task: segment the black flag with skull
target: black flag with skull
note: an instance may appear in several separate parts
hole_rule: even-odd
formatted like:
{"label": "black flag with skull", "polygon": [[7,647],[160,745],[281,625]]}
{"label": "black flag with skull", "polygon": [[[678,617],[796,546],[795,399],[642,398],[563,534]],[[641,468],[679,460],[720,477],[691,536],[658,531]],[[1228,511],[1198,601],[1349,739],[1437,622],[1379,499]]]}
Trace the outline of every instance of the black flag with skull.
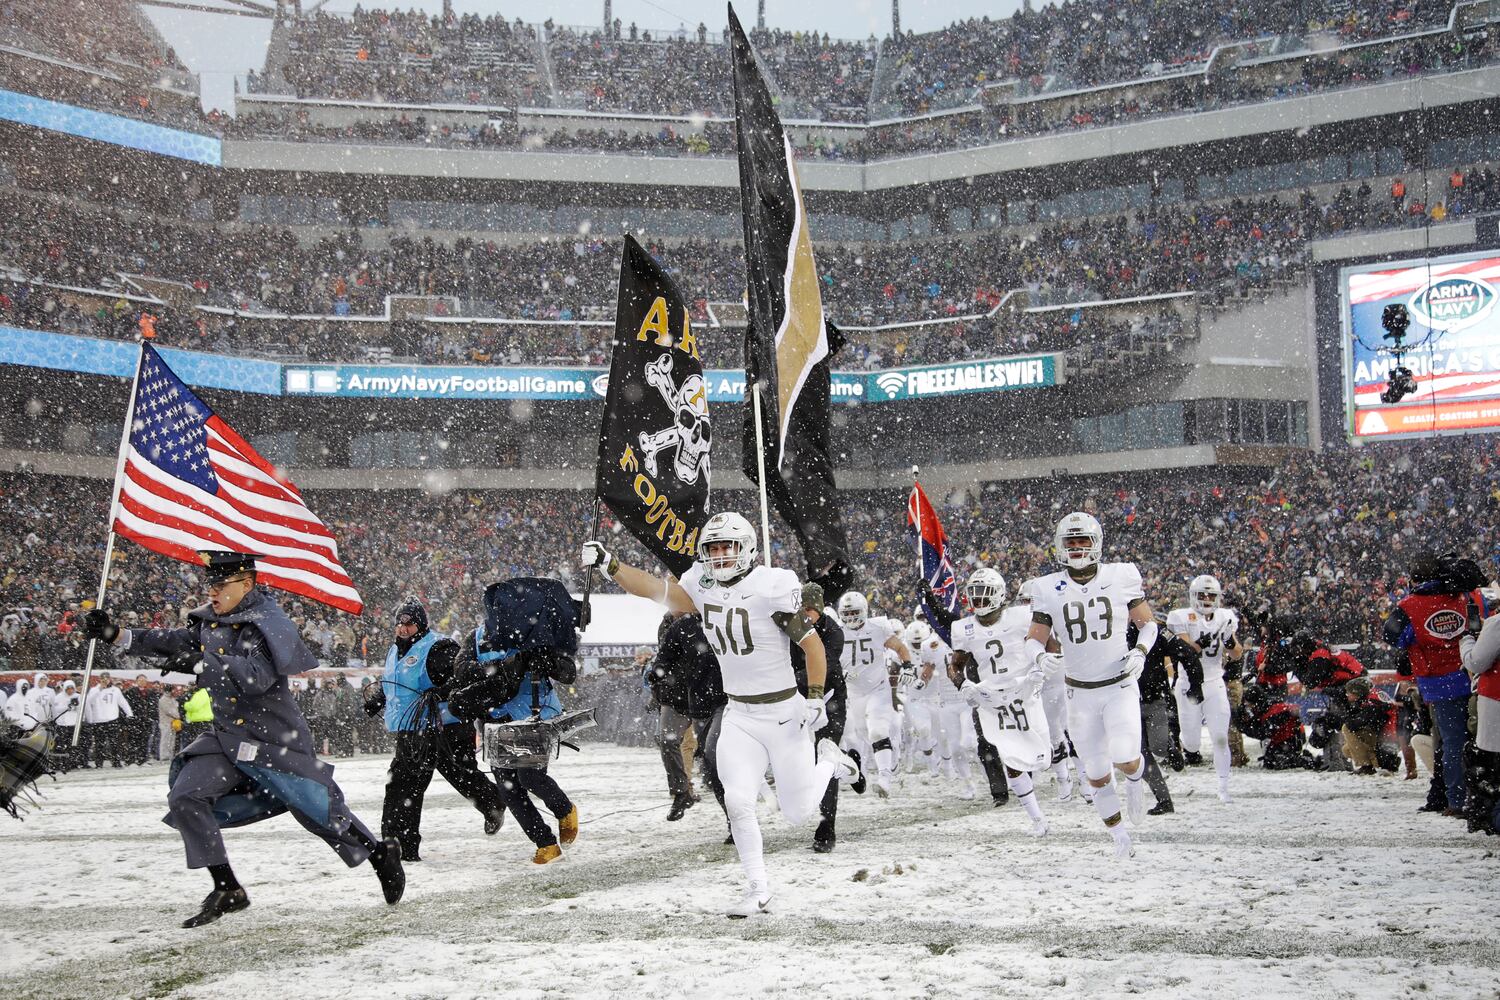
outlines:
{"label": "black flag with skull", "polygon": [[596,473],[596,494],[628,530],[675,575],[683,574],[695,560],[699,530],[708,517],[711,431],[707,385],[686,302],[666,273],[636,241],[626,234],[620,271],[617,313]]}

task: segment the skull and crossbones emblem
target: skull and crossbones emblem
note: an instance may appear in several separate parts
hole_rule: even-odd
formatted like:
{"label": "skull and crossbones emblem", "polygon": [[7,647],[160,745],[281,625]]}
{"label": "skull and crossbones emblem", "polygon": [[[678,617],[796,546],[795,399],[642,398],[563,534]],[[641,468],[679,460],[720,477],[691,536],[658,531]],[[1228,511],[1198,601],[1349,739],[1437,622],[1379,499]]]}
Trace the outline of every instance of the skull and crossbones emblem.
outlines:
{"label": "skull and crossbones emblem", "polygon": [[696,373],[688,375],[679,387],[672,379],[672,355],[664,354],[645,366],[646,382],[657,389],[674,413],[673,425],[653,433],[641,432],[638,438],[647,474],[655,476],[658,470],[657,455],[664,450],[675,449],[672,470],[679,482],[690,485],[696,483],[708,465],[711,440],[711,426],[708,409],[707,387],[701,375]]}

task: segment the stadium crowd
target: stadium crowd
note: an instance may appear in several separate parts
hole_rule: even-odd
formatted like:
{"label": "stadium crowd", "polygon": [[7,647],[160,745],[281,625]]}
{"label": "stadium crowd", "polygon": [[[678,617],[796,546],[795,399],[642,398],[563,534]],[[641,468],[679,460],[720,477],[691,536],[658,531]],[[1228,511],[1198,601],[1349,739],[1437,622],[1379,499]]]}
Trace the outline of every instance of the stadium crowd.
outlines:
{"label": "stadium crowd", "polygon": [[[350,229],[303,246],[289,229],[259,225],[224,229],[71,200],[0,190],[0,214],[8,223],[0,240],[0,262],[15,278],[0,285],[0,317],[12,323],[105,336],[133,334],[148,313],[159,338],[169,345],[329,360],[358,359],[360,346],[426,361],[517,362],[525,358],[598,365],[607,359],[608,326],[569,326],[611,317],[618,264],[613,242],[585,236],[510,245],[464,238],[448,243],[401,234],[383,248],[365,245],[361,229]],[[1193,291],[1211,310],[1301,272],[1309,240],[1343,232],[1414,225],[1500,208],[1500,183],[1491,164],[1455,168],[1444,190],[1434,191],[1430,205],[1399,176],[1382,192],[1365,180],[1321,199],[1312,193],[1211,203],[1158,201],[1129,215],[1050,221],[1037,218],[1034,205],[1017,205],[1006,227],[974,236],[858,244],[820,243],[817,250],[824,306],[836,322],[854,327],[932,319],[954,321],[894,335],[855,335],[840,364],[860,368],[985,356],[1021,349],[1064,349],[1114,333],[1078,309],[970,320],[994,310],[1009,289],[1025,289],[1031,305],[1055,305]],[[708,322],[709,302],[737,302],[743,290],[741,251],[733,242],[689,240],[647,245],[689,295],[696,322]],[[24,281],[119,290],[121,273],[166,278],[191,287],[193,299],[219,313],[99,297],[87,308]],[[340,318],[384,315],[388,295],[432,296],[431,315],[493,316],[561,325],[537,327],[408,322],[363,325],[355,338],[339,327]],[[265,312],[326,319],[255,319]]]}
{"label": "stadium crowd", "polygon": [[[1292,457],[1274,474],[1230,469],[989,484],[946,496],[941,515],[960,564],[995,564],[1014,582],[1047,570],[1053,522],[1069,509],[1089,509],[1105,526],[1107,554],[1140,562],[1148,591],[1159,605],[1182,600],[1186,581],[1201,572],[1215,572],[1236,607],[1270,605],[1332,643],[1376,643],[1386,607],[1404,592],[1408,564],[1423,548],[1460,548],[1487,565],[1499,537],[1492,514],[1500,507],[1500,454],[1493,439],[1478,437],[1395,443]],[[417,493],[337,492],[314,494],[311,504],[339,538],[344,562],[366,597],[366,615],[352,619],[293,598],[293,615],[324,659],[361,658],[372,642],[382,649],[388,616],[413,592],[427,603],[434,628],[446,632],[467,627],[484,584],[513,575],[557,576],[578,586],[573,556],[590,531],[588,497],[563,491]],[[78,545],[105,521],[107,483],[13,474],[0,480],[0,611],[27,614],[50,642],[18,668],[62,669],[72,620],[95,588],[103,546]],[[902,495],[846,493],[841,498],[850,548],[873,604],[908,617],[915,601]],[[195,568],[125,546],[116,549],[111,605],[143,620],[177,614],[201,598]],[[750,509],[755,497],[728,491],[716,496],[715,509]],[[774,556],[785,565],[797,562],[788,535],[773,528]],[[645,558],[619,535],[622,558]]]}
{"label": "stadium crowd", "polygon": [[[771,29],[751,32],[788,120],[880,124],[861,136],[795,129],[792,137],[804,157],[863,160],[1103,125],[1168,113],[1207,110],[1486,64],[1498,54],[1487,30],[1443,33],[1453,4],[1439,0],[1364,0],[1360,2],[1268,0],[1224,7],[1208,17],[1178,0],[1115,0],[1104,5],[1049,5],[1005,19],[973,18],[934,32],[847,43],[814,33]],[[237,117],[201,112],[182,88],[190,84],[170,48],[128,10],[73,19],[36,16],[36,5],[0,5],[0,22],[23,49],[96,69],[72,71],[54,64],[11,59],[0,71],[4,85],[50,98],[222,135],[680,155],[733,155],[733,127],[720,119],[731,113],[727,50],[705,25],[655,33],[615,24],[606,32],[464,14],[445,19],[415,11],[356,9],[349,17],[323,13],[276,22],[281,56],[247,80],[250,94],[372,103],[368,119],[337,126],[309,122],[306,108],[240,109]],[[429,124],[420,111],[383,111],[378,104],[556,107],[688,118],[645,133],[597,126],[517,128],[512,110],[483,125]],[[1207,58],[1217,45],[1241,42],[1237,57],[1208,73]],[[1005,81],[1007,100],[994,108],[975,109],[984,88]],[[1297,54],[1276,73],[1260,72],[1256,56]],[[1380,39],[1391,41],[1324,54],[1332,46]],[[539,61],[545,43],[556,91]],[[927,113],[962,105],[964,113],[928,118]]]}

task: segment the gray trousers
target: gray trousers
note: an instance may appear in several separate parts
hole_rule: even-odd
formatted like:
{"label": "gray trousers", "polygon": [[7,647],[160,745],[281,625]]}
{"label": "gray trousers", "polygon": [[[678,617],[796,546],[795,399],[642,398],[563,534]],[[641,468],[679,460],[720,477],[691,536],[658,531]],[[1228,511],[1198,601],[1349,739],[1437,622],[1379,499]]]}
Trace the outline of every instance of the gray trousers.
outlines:
{"label": "gray trousers", "polygon": [[692,782],[683,762],[682,745],[689,728],[695,728],[698,744],[704,745],[711,719],[695,720],[663,704],[660,709],[656,737],[667,779],[669,792],[674,798],[691,796],[693,792]]}
{"label": "gray trousers", "polygon": [[1142,702],[1140,706],[1142,725],[1142,756],[1145,769],[1145,778],[1158,804],[1172,802],[1166,779],[1157,760],[1157,756],[1167,754],[1171,744],[1170,722],[1168,708],[1165,698],[1152,702]]}
{"label": "gray trousers", "polygon": [[[196,754],[189,757],[169,790],[168,805],[172,823],[182,837],[189,870],[228,862],[220,826],[213,812],[213,804],[226,794],[251,792],[256,785],[234,766],[233,762],[222,754]],[[368,829],[345,808],[342,815],[349,820],[342,832],[321,826],[294,810],[287,810],[306,829],[328,843],[350,868],[365,862],[375,840]]]}

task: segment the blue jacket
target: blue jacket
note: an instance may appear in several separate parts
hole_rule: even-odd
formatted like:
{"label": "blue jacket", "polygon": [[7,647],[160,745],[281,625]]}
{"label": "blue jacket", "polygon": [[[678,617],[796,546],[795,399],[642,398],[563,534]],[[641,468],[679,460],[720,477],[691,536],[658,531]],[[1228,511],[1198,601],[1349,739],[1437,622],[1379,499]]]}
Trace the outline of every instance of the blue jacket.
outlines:
{"label": "blue jacket", "polygon": [[[432,714],[432,696],[423,696],[435,686],[427,670],[428,656],[441,637],[429,631],[414,643],[404,656],[398,658],[396,644],[390,647],[385,663],[382,685],[386,696],[385,723],[389,732],[418,731],[429,728]],[[451,725],[459,722],[449,711],[445,700],[437,705],[442,725]]]}
{"label": "blue jacket", "polygon": [[[533,710],[533,685],[537,682],[530,672],[524,675],[517,693],[508,701],[489,710],[490,717],[498,721],[522,721],[531,717]],[[563,706],[552,682],[544,677],[540,682],[538,697],[541,719],[551,719],[561,715]],[[482,625],[473,634],[476,657],[481,665],[510,659],[516,654],[512,651],[501,652],[484,649],[485,629]]]}

